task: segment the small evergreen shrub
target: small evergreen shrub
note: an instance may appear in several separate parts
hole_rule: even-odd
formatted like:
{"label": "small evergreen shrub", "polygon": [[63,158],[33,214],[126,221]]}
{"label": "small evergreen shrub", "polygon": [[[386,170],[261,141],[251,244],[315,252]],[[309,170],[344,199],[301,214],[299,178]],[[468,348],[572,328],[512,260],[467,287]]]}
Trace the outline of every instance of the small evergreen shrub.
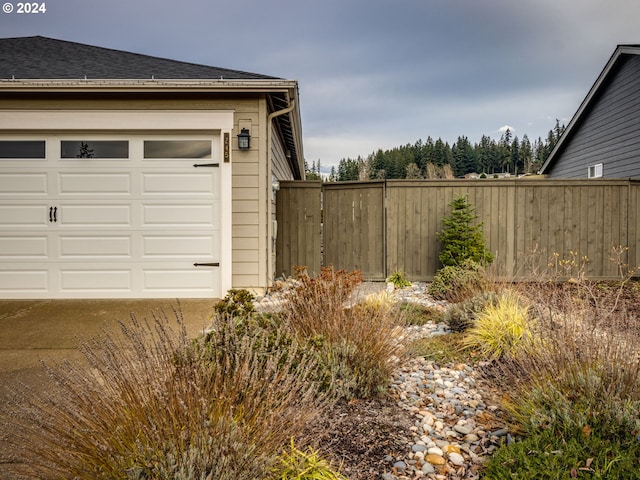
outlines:
{"label": "small evergreen shrub", "polygon": [[411,282],[406,278],[405,272],[396,272],[389,276],[386,280],[387,283],[391,283],[397,288],[402,288],[411,286]]}
{"label": "small evergreen shrub", "polygon": [[475,295],[483,289],[485,275],[481,265],[471,260],[467,260],[458,265],[454,265],[446,266],[439,270],[434,277],[428,288],[429,293],[436,299],[449,301],[454,303],[462,301]]}
{"label": "small evergreen shrub", "polygon": [[453,199],[450,204],[451,212],[448,217],[443,218],[444,229],[436,235],[442,243],[442,249],[439,255],[439,260],[443,266],[459,266],[466,260],[471,260],[482,265],[490,264],[493,260],[493,256],[485,247],[485,242],[482,227],[482,223],[473,225],[477,217],[466,196],[460,196]]}
{"label": "small evergreen shrub", "polygon": [[214,306],[214,310],[217,314],[226,315],[233,317],[241,317],[250,315],[255,311],[253,302],[255,298],[247,289],[230,289],[224,299],[217,302]]}
{"label": "small evergreen shrub", "polygon": [[485,309],[488,304],[494,304],[497,300],[497,295],[493,292],[486,292],[474,296],[462,302],[453,304],[447,309],[444,315],[444,320],[453,332],[464,332],[475,324],[478,315]]}

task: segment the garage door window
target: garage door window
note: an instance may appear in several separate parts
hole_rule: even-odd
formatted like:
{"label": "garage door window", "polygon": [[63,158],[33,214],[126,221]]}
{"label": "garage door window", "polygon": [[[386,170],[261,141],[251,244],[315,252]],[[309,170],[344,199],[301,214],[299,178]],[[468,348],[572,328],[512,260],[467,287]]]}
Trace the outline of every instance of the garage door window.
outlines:
{"label": "garage door window", "polygon": [[125,159],[129,158],[129,142],[125,140],[107,141],[100,141],[71,140],[67,141],[61,141],[61,158],[65,159],[76,158],[117,159]]}
{"label": "garage door window", "polygon": [[180,158],[189,159],[208,159],[212,158],[212,148],[210,140],[150,140],[144,142],[144,158],[149,159],[176,159]]}
{"label": "garage door window", "polygon": [[0,159],[45,159],[45,141],[31,140],[25,141],[0,141]]}

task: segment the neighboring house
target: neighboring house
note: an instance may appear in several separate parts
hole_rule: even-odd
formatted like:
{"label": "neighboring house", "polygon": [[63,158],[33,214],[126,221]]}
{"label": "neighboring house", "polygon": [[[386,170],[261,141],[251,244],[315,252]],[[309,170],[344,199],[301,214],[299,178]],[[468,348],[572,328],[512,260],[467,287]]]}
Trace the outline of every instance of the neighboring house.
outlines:
{"label": "neighboring house", "polygon": [[[264,291],[274,277],[276,224],[274,191],[278,181],[305,178],[297,81],[182,62],[40,37],[0,39],[0,298],[221,298],[230,287]],[[239,149],[239,140],[250,136],[250,148]]]}
{"label": "neighboring house", "polygon": [[640,45],[619,45],[577,111],[539,173],[548,175],[553,178],[625,178],[640,177]]}

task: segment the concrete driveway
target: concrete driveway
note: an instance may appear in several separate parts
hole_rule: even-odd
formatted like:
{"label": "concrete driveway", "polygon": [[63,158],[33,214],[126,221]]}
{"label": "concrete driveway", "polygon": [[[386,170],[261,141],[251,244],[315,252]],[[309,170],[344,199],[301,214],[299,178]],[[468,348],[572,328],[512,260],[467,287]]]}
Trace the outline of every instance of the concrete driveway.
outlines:
{"label": "concrete driveway", "polygon": [[41,389],[47,379],[40,362],[54,364],[66,360],[74,360],[83,358],[77,348],[83,339],[89,339],[104,330],[119,329],[118,321],[129,322],[133,313],[137,318],[153,320],[153,312],[164,311],[169,319],[174,319],[173,308],[180,308],[183,314],[188,334],[195,336],[207,327],[216,300],[205,299],[155,300],[40,300],[24,301],[20,300],[0,301],[0,404],[16,380]]}

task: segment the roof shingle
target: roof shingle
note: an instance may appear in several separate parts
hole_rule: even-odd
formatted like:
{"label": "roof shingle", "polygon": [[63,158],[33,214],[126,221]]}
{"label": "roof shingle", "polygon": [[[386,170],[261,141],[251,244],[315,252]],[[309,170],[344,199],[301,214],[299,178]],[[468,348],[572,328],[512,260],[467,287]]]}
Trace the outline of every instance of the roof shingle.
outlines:
{"label": "roof shingle", "polygon": [[233,80],[276,79],[276,77],[173,60],[88,45],[38,36],[28,37],[5,38],[0,39],[0,79],[137,79],[207,80],[216,79]]}

